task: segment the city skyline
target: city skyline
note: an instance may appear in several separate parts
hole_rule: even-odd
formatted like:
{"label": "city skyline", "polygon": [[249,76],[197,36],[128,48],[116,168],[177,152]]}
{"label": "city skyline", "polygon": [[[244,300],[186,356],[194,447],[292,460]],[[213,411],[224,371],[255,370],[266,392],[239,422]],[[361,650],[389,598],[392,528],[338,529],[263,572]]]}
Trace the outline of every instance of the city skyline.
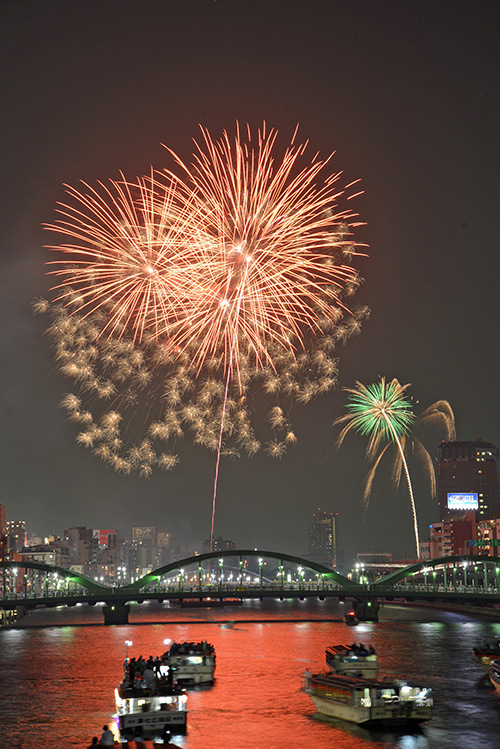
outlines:
{"label": "city skyline", "polygon": [[[340,353],[338,390],[297,409],[293,422],[299,443],[279,462],[263,455],[221,462],[215,535],[233,539],[242,547],[276,548],[293,554],[316,507],[339,514],[339,546],[347,553],[389,550],[399,557],[412,557],[413,539],[405,489],[395,493],[388,474],[379,473],[367,511],[362,506],[365,466],[363,438],[350,437],[339,452],[334,448],[339,433],[332,425],[347,403],[342,388],[384,377],[412,384],[407,392],[424,405],[445,397],[456,416],[457,440],[500,443],[494,323],[498,317],[496,286],[498,222],[494,157],[500,110],[496,81],[499,54],[494,36],[499,18],[498,5],[424,1],[416,7],[364,2],[351,6],[333,2],[235,4],[219,2],[109,3],[78,11],[61,2],[9,4],[3,26],[3,78],[8,114],[4,141],[8,191],[2,203],[4,230],[2,316],[2,401],[3,409],[1,498],[10,518],[19,517],[42,532],[81,524],[96,527],[175,526],[185,544],[209,536],[215,454],[180,441],[181,464],[173,471],[146,479],[118,475],[74,442],[75,431],[58,403],[71,386],[56,372],[43,319],[31,316],[31,300],[48,295],[46,236],[41,224],[53,221],[56,202],[65,199],[62,185],[116,178],[120,169],[130,177],[167,164],[163,142],[187,157],[200,122],[217,135],[239,120],[257,126],[264,120],[288,137],[296,128],[324,158],[334,149],[333,168],[344,172],[346,183],[360,178],[365,194],[356,200],[356,209],[367,224],[358,237],[369,244],[368,257],[358,264],[365,280],[357,296],[372,314]],[[421,536],[440,513],[423,477],[412,471]],[[434,457],[440,440],[426,446]]]}

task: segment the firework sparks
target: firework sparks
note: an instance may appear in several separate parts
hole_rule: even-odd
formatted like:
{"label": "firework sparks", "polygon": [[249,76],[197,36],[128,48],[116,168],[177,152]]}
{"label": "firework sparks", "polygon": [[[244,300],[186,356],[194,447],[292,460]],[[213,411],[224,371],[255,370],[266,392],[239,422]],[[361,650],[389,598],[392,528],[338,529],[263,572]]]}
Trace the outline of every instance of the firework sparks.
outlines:
{"label": "firework sparks", "polygon": [[68,187],[68,202],[59,205],[57,222],[46,227],[64,238],[49,248],[54,254],[50,272],[57,280],[53,302],[37,301],[35,310],[51,314],[50,333],[60,371],[76,383],[78,392],[65,395],[62,402],[70,419],[81,427],[76,439],[118,470],[149,476],[154,467],[171,470],[179,458],[165,446],[190,432],[195,443],[218,451],[212,517],[212,533],[220,455],[255,454],[262,446],[255,433],[255,416],[262,402],[271,400],[268,421],[273,433],[264,450],[279,459],[296,440],[290,421],[292,404],[306,403],[336,386],[337,377],[335,347],[357,332],[368,311],[345,306],[360,282],[352,263],[360,251],[351,234],[360,222],[352,211],[339,209],[341,173],[326,174],[330,159],[306,159],[306,144],[289,143],[280,159],[276,154],[278,132],[263,127],[254,138],[248,127],[244,137],[238,127],[234,141],[226,133],[216,142],[204,128],[190,166],[172,153],[181,176],[168,169],[130,182],[125,179],[78,190]]}
{"label": "firework sparks", "polygon": [[[254,142],[249,128],[245,139],[238,129],[233,142],[226,132],[219,141],[213,141],[208,131],[202,128],[203,145],[198,144],[193,164],[189,167],[173,154],[191,191],[190,202],[195,215],[191,248],[195,264],[195,279],[191,288],[193,307],[187,327],[182,319],[167,327],[168,332],[182,349],[189,342],[193,350],[193,362],[201,367],[208,357],[220,357],[224,372],[231,367],[238,376],[240,356],[245,355],[258,367],[275,366],[276,351],[296,356],[296,352],[307,347],[308,338],[324,334],[327,325],[335,325],[347,310],[342,299],[346,289],[356,288],[360,280],[350,262],[357,251],[351,233],[357,214],[337,209],[337,201],[344,190],[339,187],[340,173],[329,175],[322,181],[320,176],[330,160],[315,159],[301,167],[306,145],[289,145],[280,162],[274,155],[278,131],[266,132],[265,125]],[[169,182],[175,176],[168,172]]]}
{"label": "firework sparks", "polygon": [[438,401],[425,410],[419,418],[415,416],[411,400],[406,394],[409,384],[401,385],[396,378],[387,383],[384,377],[378,382],[367,386],[357,381],[355,388],[345,388],[351,397],[346,406],[349,413],[337,419],[333,425],[344,424],[338,439],[339,447],[351,429],[369,438],[367,449],[367,458],[373,462],[365,482],[365,501],[369,500],[376,471],[391,445],[396,445],[397,452],[393,462],[393,477],[396,487],[400,485],[402,473],[404,470],[408,488],[413,521],[417,558],[420,558],[420,549],[418,527],[414,495],[405,453],[409,448],[422,459],[431,483],[431,493],[435,496],[435,474],[431,456],[413,432],[416,424],[432,424],[444,429],[446,439],[453,439],[455,433],[453,412],[448,401]]}
{"label": "firework sparks", "polygon": [[161,191],[157,189],[152,176],[137,179],[136,183],[110,181],[110,187],[100,183],[99,190],[83,183],[86,193],[67,186],[70,203],[59,203],[57,222],[46,227],[64,236],[62,244],[48,247],[60,253],[61,258],[48,263],[58,268],[49,272],[60,280],[52,290],[58,292],[54,301],[67,305],[76,303],[81,314],[92,319],[100,310],[105,314],[100,319],[100,333],[108,337],[121,338],[126,330],[133,342],[141,342],[146,331],[154,337],[181,314],[186,298],[185,267],[187,224],[190,220],[189,199],[174,182],[165,184]]}

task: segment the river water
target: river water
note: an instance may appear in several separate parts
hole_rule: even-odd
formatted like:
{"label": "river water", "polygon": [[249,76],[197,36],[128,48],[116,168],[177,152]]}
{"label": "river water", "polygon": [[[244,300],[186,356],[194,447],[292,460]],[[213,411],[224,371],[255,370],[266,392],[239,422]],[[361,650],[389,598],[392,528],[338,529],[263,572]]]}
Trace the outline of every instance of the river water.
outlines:
{"label": "river water", "polygon": [[[471,660],[471,647],[483,640],[500,636],[500,622],[444,611],[393,605],[382,608],[379,622],[348,627],[342,622],[343,605],[335,601],[298,601],[250,602],[222,609],[178,609],[165,604],[132,605],[129,625],[104,627],[100,606],[34,611],[13,628],[0,630],[0,749],[63,749],[87,747],[93,735],[100,735],[103,723],[112,723],[114,688],[121,679],[126,639],[134,642],[126,651],[130,657],[162,654],[165,640],[207,640],[215,646],[217,657],[216,684],[211,688],[188,692],[188,733],[172,741],[184,749],[475,749],[500,746],[500,699],[488,685],[480,667]],[[373,644],[379,653],[380,672],[414,680],[433,689],[435,706],[432,719],[421,728],[409,731],[370,730],[337,721],[319,719],[309,698],[299,689],[305,668],[313,672],[325,669],[325,646],[356,641]]]}

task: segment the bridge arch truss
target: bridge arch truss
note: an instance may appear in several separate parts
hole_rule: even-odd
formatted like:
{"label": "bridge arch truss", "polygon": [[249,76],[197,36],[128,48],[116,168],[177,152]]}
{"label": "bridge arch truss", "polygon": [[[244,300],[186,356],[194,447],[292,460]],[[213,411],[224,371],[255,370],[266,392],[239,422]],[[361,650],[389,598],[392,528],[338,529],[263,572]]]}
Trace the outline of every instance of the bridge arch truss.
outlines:
{"label": "bridge arch truss", "polygon": [[422,584],[427,587],[431,585],[447,588],[471,588],[487,590],[500,590],[499,580],[500,570],[500,558],[482,555],[472,556],[459,555],[461,556],[448,556],[422,561],[408,566],[376,580],[371,587],[375,592],[377,588],[386,589],[392,586],[397,587],[404,584]]}
{"label": "bridge arch truss", "polygon": [[189,583],[201,589],[212,584],[231,583],[235,585],[253,583],[259,583],[261,588],[267,585],[276,585],[282,588],[295,584],[303,585],[312,580],[319,586],[353,587],[352,581],[335,571],[321,564],[296,556],[270,551],[241,549],[211,552],[190,557],[167,564],[147,574],[122,588],[123,591],[138,592],[144,588],[155,586],[160,587],[161,583],[176,584],[183,587],[185,583]]}
{"label": "bridge arch truss", "polygon": [[73,590],[73,593],[82,588],[91,593],[96,593],[108,591],[109,587],[78,572],[39,562],[22,560],[24,561],[0,561],[0,592],[6,599],[9,594],[35,598],[40,596],[55,595]]}

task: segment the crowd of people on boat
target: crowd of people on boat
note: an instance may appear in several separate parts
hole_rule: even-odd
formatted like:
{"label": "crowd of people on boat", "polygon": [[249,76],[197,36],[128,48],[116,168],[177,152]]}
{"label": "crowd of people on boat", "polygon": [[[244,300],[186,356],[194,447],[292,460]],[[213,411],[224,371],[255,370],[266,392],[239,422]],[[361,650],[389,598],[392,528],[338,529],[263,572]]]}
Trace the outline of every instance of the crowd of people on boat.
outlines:
{"label": "crowd of people on boat", "polygon": [[171,655],[187,655],[210,654],[214,653],[214,647],[206,641],[204,640],[197,642],[184,642],[180,643],[174,642],[171,645],[169,650],[162,655],[162,659],[165,663]]}
{"label": "crowd of people on boat", "polygon": [[355,642],[349,646],[349,650],[354,653],[361,656],[366,655],[374,655],[376,651],[375,650],[372,644],[370,644],[367,646],[360,642],[360,643]]}
{"label": "crowd of people on boat", "polygon": [[120,686],[121,690],[132,689],[141,689],[153,691],[157,685],[173,686],[173,673],[171,669],[163,663],[163,659],[151,656],[145,660],[141,654],[137,659],[134,657],[130,659],[126,657],[123,664],[124,672],[124,678]]}

